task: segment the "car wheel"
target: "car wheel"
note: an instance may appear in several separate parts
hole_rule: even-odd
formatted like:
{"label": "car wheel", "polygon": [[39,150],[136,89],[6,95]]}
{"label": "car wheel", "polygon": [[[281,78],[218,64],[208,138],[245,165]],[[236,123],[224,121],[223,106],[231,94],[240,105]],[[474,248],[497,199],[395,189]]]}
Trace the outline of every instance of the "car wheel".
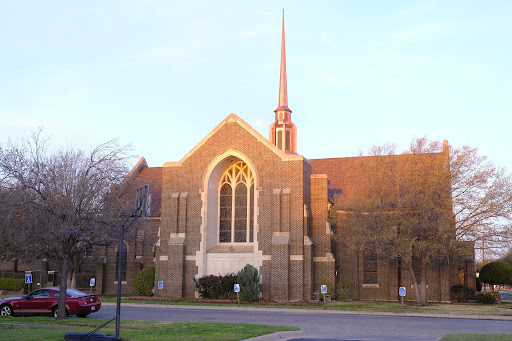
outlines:
{"label": "car wheel", "polygon": [[[57,306],[53,308],[52,312],[52,316],[56,318],[57,318],[58,312],[58,306]],[[66,318],[69,314],[68,311],[67,313],[66,311]]]}
{"label": "car wheel", "polygon": [[13,311],[11,306],[7,304],[0,306],[0,316],[13,316]]}
{"label": "car wheel", "polygon": [[82,318],[84,318],[88,316],[90,314],[77,314],[77,317]]}

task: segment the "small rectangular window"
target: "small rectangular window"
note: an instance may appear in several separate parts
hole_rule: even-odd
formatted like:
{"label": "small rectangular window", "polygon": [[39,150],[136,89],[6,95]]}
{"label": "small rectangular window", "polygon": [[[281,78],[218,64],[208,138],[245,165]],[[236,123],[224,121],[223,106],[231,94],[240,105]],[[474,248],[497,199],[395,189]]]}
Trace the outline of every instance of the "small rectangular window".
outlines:
{"label": "small rectangular window", "polygon": [[363,252],[363,284],[378,284],[377,272],[378,268],[377,267],[377,255],[375,245],[367,245]]}

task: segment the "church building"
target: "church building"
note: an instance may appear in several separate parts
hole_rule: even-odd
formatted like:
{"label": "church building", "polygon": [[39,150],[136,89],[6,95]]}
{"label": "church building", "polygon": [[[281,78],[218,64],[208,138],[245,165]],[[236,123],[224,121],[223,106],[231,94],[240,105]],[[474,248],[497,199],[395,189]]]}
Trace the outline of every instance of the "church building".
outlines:
{"label": "church building", "polygon": [[[259,270],[262,299],[278,301],[309,301],[322,284],[335,284],[342,278],[351,279],[353,299],[370,300],[397,300],[399,284],[412,286],[404,273],[403,280],[397,279],[397,263],[376,261],[372,283],[366,283],[362,253],[345,253],[330,224],[329,210],[332,190],[346,185],[343,181],[344,171],[352,158],[308,159],[297,150],[298,129],[292,120],[292,111],[288,104],[284,24],[283,14],[279,98],[273,121],[270,125],[268,138],[263,136],[233,112],[225,118],[179,161],[166,163],[161,167],[149,167],[143,157],[127,176],[129,197],[133,197],[133,188],[149,183],[151,194],[151,214],[144,219],[156,242],[145,246],[127,245],[123,292],[130,294],[136,271],[149,266],[155,266],[155,295],[159,297],[182,298],[198,296],[194,280],[206,275],[221,275],[239,272],[247,263]],[[428,280],[428,299],[434,301],[450,301],[450,286],[457,284],[474,285],[474,260],[470,257],[453,257],[451,262],[439,263],[429,269]],[[116,247],[97,247],[94,253],[96,260],[97,293],[116,293]]]}

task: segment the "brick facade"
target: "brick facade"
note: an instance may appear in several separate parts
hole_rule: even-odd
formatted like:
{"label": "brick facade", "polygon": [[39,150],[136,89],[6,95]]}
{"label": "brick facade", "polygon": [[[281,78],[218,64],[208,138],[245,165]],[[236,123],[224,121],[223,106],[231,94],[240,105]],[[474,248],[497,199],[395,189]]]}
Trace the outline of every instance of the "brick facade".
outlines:
{"label": "brick facade", "polygon": [[[358,186],[347,182],[343,175],[355,158],[308,160],[302,156],[281,151],[237,116],[232,113],[224,120],[179,162],[168,163],[161,167],[149,167],[143,158],[134,168],[122,186],[127,201],[133,200],[132,195],[136,187],[149,183],[152,199],[150,217],[140,219],[132,228],[134,235],[126,239],[127,256],[126,280],[122,282],[122,294],[131,294],[136,272],[148,266],[155,266],[155,296],[172,298],[193,297],[197,295],[194,280],[204,275],[236,272],[249,262],[259,270],[261,282],[260,290],[263,299],[278,301],[309,301],[322,284],[332,284],[333,290],[340,279],[352,280],[352,297],[361,300],[397,300],[397,286],[405,286],[413,298],[414,289],[408,273],[393,262],[377,260],[377,284],[363,284],[363,253],[349,244],[342,225],[335,228],[329,222],[329,198],[340,189],[349,192]],[[219,185],[222,174],[235,163],[241,161],[247,164],[254,176],[252,217],[254,223],[253,241],[245,243],[233,243],[233,252],[228,247],[228,243],[219,243]],[[447,260],[436,260],[428,269],[428,301],[450,301],[450,286],[463,280],[464,284],[474,286],[475,275],[472,245],[460,243],[467,252],[454,255]],[[97,246],[82,268],[94,269],[96,281],[95,293],[115,294],[117,281],[116,268],[117,246]],[[59,272],[58,265],[47,261],[40,260],[16,265],[19,271],[40,270]],[[0,270],[11,270],[15,265],[11,262],[0,264]],[[163,281],[163,288],[158,290],[157,281]]]}
{"label": "brick facade", "polygon": [[[377,284],[363,285],[363,255],[346,241],[342,225],[335,232],[329,221],[329,199],[333,192],[333,184],[339,185],[343,170],[350,166],[353,158],[331,159],[329,165],[335,169],[326,168],[323,160],[308,160],[299,155],[282,152],[255,131],[236,115],[231,114],[223,121],[179,162],[165,164],[161,171],[161,179],[153,182],[152,191],[160,191],[161,205],[151,210],[159,213],[152,223],[156,240],[153,263],[156,268],[156,281],[163,281],[163,289],[155,289],[156,296],[176,298],[197,296],[194,280],[204,275],[236,272],[249,262],[260,272],[262,298],[277,301],[306,301],[312,299],[313,291],[320,291],[320,284],[331,284],[335,290],[338,280],[346,278],[352,281],[353,298],[361,300],[398,300],[397,289],[399,285],[407,287],[409,294],[414,292],[408,273],[395,263],[377,259]],[[230,251],[227,244],[218,242],[218,190],[220,178],[224,171],[240,159],[248,165],[254,175],[254,240],[250,243],[232,245],[235,251]],[[438,261],[431,265],[428,271],[428,299],[432,301],[448,301],[450,286],[459,283],[458,274],[461,268],[466,274],[464,283],[474,287],[474,266],[472,255],[468,257],[453,257],[450,262]],[[104,273],[102,282],[115,283],[115,265],[111,264],[116,252],[106,250],[107,263],[97,265]],[[139,170],[141,175],[135,178],[139,183],[157,171],[143,173],[147,166]],[[129,267],[134,273],[128,277],[125,291],[129,291],[135,271],[142,267]],[[104,292],[111,292],[116,288],[111,284],[104,286]],[[350,184],[343,184],[339,187],[350,188]],[[129,257],[136,258],[135,254],[129,252]],[[228,264],[225,268],[217,264]],[[144,256],[144,266],[148,265]]]}

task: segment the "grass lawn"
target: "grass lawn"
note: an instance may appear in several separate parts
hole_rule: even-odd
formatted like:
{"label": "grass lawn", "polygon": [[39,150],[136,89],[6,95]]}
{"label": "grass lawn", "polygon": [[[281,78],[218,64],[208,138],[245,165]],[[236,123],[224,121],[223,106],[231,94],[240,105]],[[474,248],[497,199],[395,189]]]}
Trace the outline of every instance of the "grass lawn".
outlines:
{"label": "grass lawn", "polygon": [[[422,307],[417,306],[413,303],[405,303],[402,305],[397,302],[354,301],[340,302],[334,301],[327,304],[327,310],[364,311],[406,313],[445,314],[479,315],[512,316],[512,302],[503,302],[500,304],[489,305],[481,304],[457,304],[431,303],[427,306]],[[205,301],[209,303],[201,303],[201,299],[181,299],[172,301],[160,300],[153,298],[142,299],[138,298],[123,297],[122,302],[127,303],[165,304],[172,305],[194,305],[217,306],[235,306],[237,301]],[[286,304],[276,304],[261,302],[254,304],[242,304],[243,307],[279,308],[308,309],[323,309],[323,304],[319,302],[302,302]],[[108,297],[101,297],[101,302],[116,302],[116,298]]]}
{"label": "grass lawn", "polygon": [[[261,325],[245,324],[186,322],[131,321],[130,321],[121,320],[120,336],[126,340],[135,341],[180,340],[241,340],[280,331],[300,330],[295,327]],[[0,317],[0,334],[2,340],[53,340],[62,340],[66,332],[88,333],[108,320],[84,319],[72,317],[62,321],[58,321],[50,317]],[[97,333],[111,335],[115,334],[115,321]]]}
{"label": "grass lawn", "polygon": [[440,341],[499,341],[512,340],[512,334],[448,334],[443,337]]}

